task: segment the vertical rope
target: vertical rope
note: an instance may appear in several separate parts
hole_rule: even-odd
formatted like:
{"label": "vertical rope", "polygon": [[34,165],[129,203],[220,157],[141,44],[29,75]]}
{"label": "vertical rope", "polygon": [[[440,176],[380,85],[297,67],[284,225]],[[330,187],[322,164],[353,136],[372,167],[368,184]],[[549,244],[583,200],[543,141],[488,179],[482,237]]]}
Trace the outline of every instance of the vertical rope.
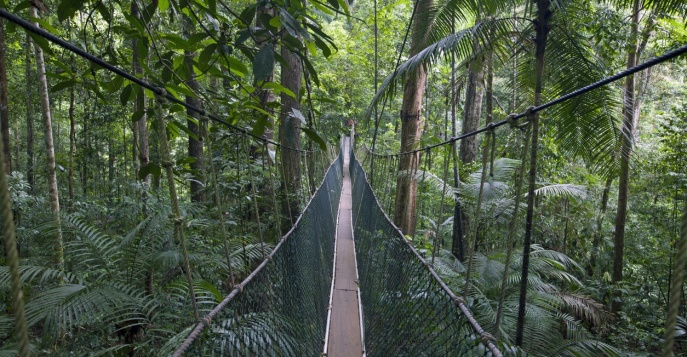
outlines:
{"label": "vertical rope", "polygon": [[[508,229],[507,246],[507,250],[504,265],[504,270],[501,281],[499,293],[497,312],[494,325],[494,335],[497,340],[500,334],[500,324],[502,316],[507,282],[512,256],[513,250],[515,246],[515,233],[517,225],[519,208],[522,195],[522,185],[524,181],[525,165],[531,133],[529,124],[528,122],[521,152],[521,164],[519,174],[515,186],[515,194],[513,214],[509,223]],[[514,117],[512,114],[509,119]]]}
{"label": "vertical rope", "polygon": [[680,295],[681,295],[684,282],[685,270],[687,263],[687,200],[685,200],[685,205],[680,230],[680,237],[677,248],[677,253],[670,291],[668,311],[666,322],[665,337],[665,342],[663,352],[663,357],[668,357],[673,355],[673,347],[675,340],[675,329],[678,313],[681,303]]}
{"label": "vertical rope", "polygon": [[[280,171],[282,179],[281,183],[284,183],[284,196],[287,202],[288,215],[289,217],[290,225],[293,226],[294,224],[293,218],[293,214],[291,210],[290,195],[288,186],[285,182],[284,180],[285,176],[284,165],[280,165],[278,166],[282,169]],[[289,150],[285,148],[284,148],[284,150]],[[279,151],[279,148],[276,150]],[[279,154],[278,152],[276,153]]]}
{"label": "vertical rope", "polygon": [[184,230],[184,220],[179,206],[173,171],[173,163],[170,157],[170,150],[168,144],[168,140],[165,120],[163,112],[163,101],[165,91],[162,89],[163,94],[159,94],[157,98],[158,126],[162,159],[161,162],[166,171],[172,211],[171,219],[175,228],[175,243],[181,245],[184,262],[184,267],[185,273],[189,286],[189,291],[192,304],[195,322],[199,320],[199,316],[188,254],[186,244]]}
{"label": "vertical rope", "polygon": [[[434,264],[436,254],[439,248],[439,244],[436,242],[440,242],[441,232],[441,223],[443,218],[444,204],[447,181],[449,157],[448,151],[444,158],[444,168],[442,182],[442,190],[440,208],[439,214],[438,218],[436,222],[437,227],[435,235],[435,242],[432,253],[432,258],[431,262],[433,266]],[[451,146],[446,146],[447,151]],[[443,239],[441,241],[443,244]]]}
{"label": "vertical rope", "polygon": [[250,186],[251,186],[251,190],[253,205],[254,213],[256,217],[261,248],[262,259],[264,259],[266,255],[265,250],[264,240],[261,221],[257,201],[257,197],[253,175],[252,165],[250,161],[250,147],[245,136],[243,137],[244,144],[244,150],[245,154]]}
{"label": "vertical rope", "polygon": [[[474,222],[471,228],[471,241],[468,246],[468,264],[466,274],[466,281],[463,296],[467,299],[470,285],[470,278],[473,265],[473,261],[477,248],[477,237],[479,232],[479,228],[481,216],[481,207],[483,199],[483,191],[487,176],[487,162],[490,155],[488,151],[491,135],[485,136],[485,141],[483,145],[482,160],[482,167],[480,183]],[[494,131],[494,128],[490,126],[490,131]]]}
{"label": "vertical rope", "polygon": [[[0,217],[2,224],[2,237],[4,237],[5,251],[8,266],[10,271],[12,304],[12,312],[15,318],[15,334],[19,344],[19,356],[24,357],[29,357],[29,340],[25,315],[22,283],[20,278],[19,265],[19,258],[17,250],[17,245],[15,233],[11,199],[9,193],[9,186],[6,174],[6,160],[0,159]],[[4,152],[4,143],[0,139],[0,152]]]}
{"label": "vertical rope", "polygon": [[263,149],[263,161],[266,162],[271,184],[271,189],[272,203],[275,211],[276,223],[280,237],[283,235],[281,223],[281,215],[276,195],[277,186],[275,184],[275,177],[276,175],[272,169],[270,169],[270,165],[273,167],[277,165],[271,165],[269,161],[269,147],[267,143],[268,142],[264,142]]}
{"label": "vertical rope", "polygon": [[235,283],[234,275],[232,266],[231,253],[228,245],[226,228],[224,218],[224,213],[220,190],[218,183],[214,159],[212,144],[212,140],[210,139],[209,130],[204,130],[205,137],[205,141],[207,144],[208,152],[207,156],[210,162],[212,183],[215,191],[215,204],[218,211],[218,216],[220,227],[220,233],[222,236],[223,248],[226,258],[229,276],[229,283],[233,286]]}

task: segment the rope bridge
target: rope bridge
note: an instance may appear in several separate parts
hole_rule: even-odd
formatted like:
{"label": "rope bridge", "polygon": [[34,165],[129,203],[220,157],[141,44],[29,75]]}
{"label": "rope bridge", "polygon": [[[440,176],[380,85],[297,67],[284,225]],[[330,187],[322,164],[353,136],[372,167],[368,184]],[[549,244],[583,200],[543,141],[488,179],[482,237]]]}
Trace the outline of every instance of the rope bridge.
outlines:
{"label": "rope bridge", "polygon": [[[343,146],[339,156],[329,168],[320,186],[293,228],[280,241],[270,255],[213,310],[194,327],[174,355],[251,356],[316,356],[322,353],[326,332],[334,253],[334,237],[337,227],[337,208],[341,194],[344,151]],[[436,356],[440,355],[467,356],[501,355],[489,335],[482,330],[460,299],[454,295],[391,222],[378,204],[359,162],[352,159],[350,168],[353,185],[354,230],[362,296],[365,348],[368,356]]]}

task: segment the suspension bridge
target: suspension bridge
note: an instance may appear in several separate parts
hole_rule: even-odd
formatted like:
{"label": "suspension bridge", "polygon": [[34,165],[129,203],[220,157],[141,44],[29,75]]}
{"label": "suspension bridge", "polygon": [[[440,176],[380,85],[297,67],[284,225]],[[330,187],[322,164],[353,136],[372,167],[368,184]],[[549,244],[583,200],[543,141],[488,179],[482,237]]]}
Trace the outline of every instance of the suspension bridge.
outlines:
{"label": "suspension bridge", "polygon": [[[355,152],[352,138],[343,138],[339,154],[326,171],[323,179],[292,228],[282,237],[264,260],[213,309],[188,330],[187,336],[173,355],[245,356],[502,356],[495,338],[483,329],[473,316],[466,302],[452,291],[423,256],[391,221],[383,209]],[[100,59],[0,8],[0,16],[137,84],[154,92],[158,97],[186,107],[247,136],[253,134],[230,124],[200,108],[191,106],[172,95]],[[431,146],[398,155],[419,154],[437,147],[446,146],[466,137],[489,131],[557,104],[687,52],[686,46],[554,100],[478,130]]]}
{"label": "suspension bridge", "polygon": [[282,239],[261,265],[232,291],[222,302],[196,325],[174,355],[317,356],[501,356],[493,338],[480,327],[461,298],[457,297],[391,221],[381,208],[369,184],[365,171],[352,153],[350,139],[346,138],[342,143],[338,158],[329,168],[320,186],[293,228]]}

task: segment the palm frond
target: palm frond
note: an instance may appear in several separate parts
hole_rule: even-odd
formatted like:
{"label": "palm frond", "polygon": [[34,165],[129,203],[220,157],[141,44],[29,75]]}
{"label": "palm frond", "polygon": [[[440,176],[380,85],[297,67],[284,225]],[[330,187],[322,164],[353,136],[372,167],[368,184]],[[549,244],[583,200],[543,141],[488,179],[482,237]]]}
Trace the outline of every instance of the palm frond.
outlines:
{"label": "palm frond", "polygon": [[[553,184],[540,187],[534,191],[535,196],[552,197],[564,197],[570,199],[576,200],[578,199],[582,200],[586,199],[587,195],[587,190],[585,186],[572,184]],[[524,194],[527,196],[527,193]]]}

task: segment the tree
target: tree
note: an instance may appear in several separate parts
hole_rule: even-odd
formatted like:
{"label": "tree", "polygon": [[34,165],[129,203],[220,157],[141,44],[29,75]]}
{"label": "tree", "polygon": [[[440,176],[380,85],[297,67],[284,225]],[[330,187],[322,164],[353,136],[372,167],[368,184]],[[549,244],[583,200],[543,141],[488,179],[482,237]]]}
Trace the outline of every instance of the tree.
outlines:
{"label": "tree", "polygon": [[[49,97],[45,63],[43,50],[38,43],[34,43],[38,82],[38,89],[40,98],[43,123],[47,170],[48,172],[48,183],[50,195],[51,208],[56,228],[56,233],[53,252],[54,262],[58,270],[64,270],[64,261],[63,242],[61,224],[59,194],[56,172],[55,149],[53,140],[51,111]],[[38,11],[35,6],[31,6],[29,12],[31,17],[39,19]],[[39,26],[37,22],[33,25]]]}
{"label": "tree", "polygon": [[[134,102],[134,112],[138,119],[135,121],[134,138],[138,137],[138,141],[134,143],[134,147],[138,147],[137,158],[139,163],[139,167],[144,167],[149,164],[150,160],[148,137],[147,117],[146,110],[146,100],[145,91],[139,89]],[[132,39],[132,70],[134,75],[143,76],[143,71],[139,51],[139,44],[143,43],[147,43],[145,36],[143,39],[137,38]],[[140,18],[140,14],[138,6],[134,0],[131,4],[131,14],[133,17]],[[143,181],[146,187],[150,187],[150,175],[145,175]]]}
{"label": "tree", "polygon": [[10,136],[9,110],[8,89],[8,84],[6,62],[6,45],[4,20],[0,20],[0,130],[2,131],[3,147],[4,152],[2,153],[5,161],[5,169],[7,174],[11,174],[12,170]]}
{"label": "tree", "polygon": [[283,226],[288,229],[296,220],[299,214],[299,208],[297,194],[301,188],[300,156],[301,142],[300,137],[301,121],[298,115],[300,107],[299,96],[303,70],[301,61],[297,54],[283,42],[280,53],[283,60],[281,75],[281,85],[296,94],[295,98],[285,93],[281,93],[281,108],[279,118],[279,143],[284,146],[280,149],[281,160],[282,184],[282,216],[285,220]]}
{"label": "tree", "polygon": [[[187,108],[187,123],[190,133],[188,141],[188,156],[194,160],[189,164],[192,172],[192,178],[190,183],[191,191],[191,198],[192,202],[204,202],[204,197],[203,189],[205,177],[204,173],[205,167],[204,162],[203,141],[203,136],[201,132],[201,118],[200,113]],[[197,96],[200,89],[200,85],[196,77],[194,65],[196,53],[186,50],[184,53],[186,63],[188,67],[188,72],[187,85],[195,95],[186,95],[186,102],[188,104],[199,108],[203,105],[201,101]],[[195,32],[193,21],[190,16],[183,16],[183,33],[188,40]]]}
{"label": "tree", "polygon": [[[425,68],[418,67],[408,73],[403,86],[404,90],[401,111],[401,139],[400,152],[408,152],[417,149],[421,138],[423,122],[422,103],[426,78]],[[394,214],[394,222],[405,234],[414,235],[416,222],[417,181],[410,174],[400,175],[397,179]],[[415,18],[413,19],[410,52],[411,56],[418,54],[425,45],[432,22],[430,9],[434,6],[433,0],[416,0],[415,9]],[[412,154],[403,155],[399,158],[398,173],[408,173],[417,171],[421,154],[417,152]]]}

